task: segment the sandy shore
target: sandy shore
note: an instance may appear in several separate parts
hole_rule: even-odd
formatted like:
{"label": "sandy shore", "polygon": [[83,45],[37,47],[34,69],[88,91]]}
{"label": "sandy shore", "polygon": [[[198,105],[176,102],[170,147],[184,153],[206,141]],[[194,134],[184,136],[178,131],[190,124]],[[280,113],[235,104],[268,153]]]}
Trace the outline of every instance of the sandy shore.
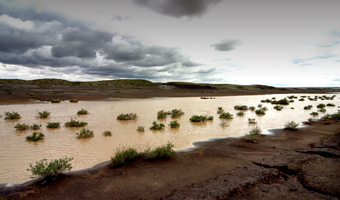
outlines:
{"label": "sandy shore", "polygon": [[[256,143],[251,143],[238,139],[221,139],[213,141],[195,143],[196,149],[184,152],[179,152],[174,158],[151,161],[140,158],[130,162],[119,168],[112,168],[109,162],[103,163],[87,170],[69,173],[62,176],[53,182],[36,181],[14,187],[0,188],[0,199],[340,199],[340,120],[331,120],[325,121],[321,120],[306,128],[295,130],[273,130],[274,136],[261,136]],[[240,91],[230,92],[201,93],[190,91],[182,91],[174,92],[164,91],[160,94],[159,89],[143,91],[139,89],[123,90],[107,90],[99,94],[100,88],[87,94],[81,90],[73,91],[63,88],[61,93],[57,93],[58,89],[53,89],[54,98],[76,98],[82,100],[105,100],[109,98],[131,98],[163,96],[219,96],[232,95],[263,94],[259,92]],[[25,95],[31,88],[19,90],[22,95],[18,94],[11,96],[2,94],[0,104],[26,103],[30,101],[29,95]],[[51,93],[51,89],[38,92],[41,88],[36,88],[35,94],[40,95]]]}

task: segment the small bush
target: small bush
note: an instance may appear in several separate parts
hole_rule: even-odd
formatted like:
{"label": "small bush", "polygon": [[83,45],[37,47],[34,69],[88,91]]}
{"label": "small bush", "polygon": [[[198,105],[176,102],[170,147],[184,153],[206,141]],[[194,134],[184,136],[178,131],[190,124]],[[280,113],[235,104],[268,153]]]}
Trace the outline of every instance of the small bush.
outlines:
{"label": "small bush", "polygon": [[318,103],[317,108],[323,108],[327,106],[324,104],[319,104]]}
{"label": "small bush", "polygon": [[5,112],[5,119],[4,117],[5,121],[7,119],[20,119],[21,118],[20,114],[17,114],[19,113],[12,111],[14,112]]}
{"label": "small bush", "polygon": [[298,100],[300,101],[304,101],[306,100],[302,98],[300,99]]}
{"label": "small bush", "polygon": [[193,115],[190,119],[191,122],[205,122],[208,118],[208,116],[206,115],[199,115],[201,116],[197,115]]}
{"label": "small bush", "polygon": [[34,125],[30,126],[30,129],[35,130],[36,130],[40,129],[42,125],[40,124],[41,125],[37,124],[32,124]]}
{"label": "small bush", "polygon": [[255,113],[259,115],[264,115],[265,114],[264,110],[260,109],[256,109],[258,110],[255,110]]}
{"label": "small bush", "polygon": [[324,108],[320,109],[317,111],[324,113],[326,112],[326,109]]}
{"label": "small bush", "polygon": [[144,132],[144,126],[138,126],[137,131],[142,132]]}
{"label": "small bush", "polygon": [[18,123],[13,127],[17,129],[16,130],[20,131],[30,129],[30,126],[24,123],[22,124]]}
{"label": "small bush", "polygon": [[244,112],[240,111],[242,112],[238,112],[237,115],[240,116],[244,116]]}
{"label": "small bush", "polygon": [[153,123],[153,126],[150,127],[150,130],[159,130],[164,128],[165,127],[164,124],[160,123],[161,124],[157,124],[155,120]]}
{"label": "small bush", "polygon": [[71,121],[65,123],[64,125],[67,127],[80,127],[84,126],[88,124],[87,122],[81,122],[71,119]]}
{"label": "small bush", "polygon": [[222,107],[218,107],[217,114],[222,114],[224,111]]}
{"label": "small bush", "polygon": [[260,137],[260,136],[262,132],[261,130],[257,125],[254,129],[250,130],[248,135],[243,136],[241,139],[247,142],[250,142],[255,143],[257,138]]}
{"label": "small bush", "polygon": [[[31,171],[33,176],[46,177],[44,178],[50,177],[55,178],[61,173],[66,171],[70,171],[72,168],[71,164],[69,162],[73,160],[73,158],[69,158],[65,157],[66,158],[63,158],[52,160],[49,162],[47,162],[47,159],[40,160],[38,163],[37,161],[35,166],[34,167],[31,163],[30,165],[30,169],[27,169],[27,171]],[[36,177],[32,177],[30,178],[34,178]]]}
{"label": "small bush", "polygon": [[167,114],[168,113],[163,110],[159,111],[158,111],[157,115],[157,119],[162,119],[166,118]]}
{"label": "small bush", "polygon": [[79,102],[78,101],[77,99],[70,99],[70,102],[75,103]]}
{"label": "small bush", "polygon": [[60,103],[62,101],[59,99],[53,99],[52,98],[51,103]]}
{"label": "small bush", "polygon": [[42,118],[47,118],[50,114],[50,112],[46,111],[40,112],[38,111],[39,116],[37,117]]}
{"label": "small bush", "polygon": [[248,110],[248,106],[244,105],[238,105],[233,107],[235,108],[233,109],[238,110]]}
{"label": "small bush", "polygon": [[121,115],[117,116],[117,120],[133,120],[137,118],[137,117],[136,113],[130,113],[128,114],[119,114]]}
{"label": "small bush", "polygon": [[310,105],[307,105],[309,106],[305,106],[304,108],[305,110],[309,110],[314,106]]}
{"label": "small bush", "polygon": [[[285,98],[277,101],[273,101],[270,103],[274,104],[287,105],[289,105],[289,101]],[[294,102],[294,100],[291,100],[291,102]]]}
{"label": "small bush", "polygon": [[130,147],[126,149],[119,149],[117,148],[115,155],[115,157],[111,157],[112,165],[114,166],[118,166],[123,164],[128,161],[132,160],[138,157],[139,155],[136,149]]}
{"label": "small bush", "polygon": [[311,118],[306,119],[309,121],[307,122],[316,122],[318,120]]}
{"label": "small bush", "polygon": [[283,106],[277,105],[273,107],[275,108],[273,109],[277,109],[275,110],[279,111],[283,109]]}
{"label": "small bush", "polygon": [[214,117],[213,116],[209,116],[208,115],[207,120],[211,120],[209,121],[213,120]]}
{"label": "small bush", "polygon": [[258,108],[262,108],[262,104],[258,104],[257,106]]}
{"label": "small bush", "polygon": [[175,145],[169,142],[167,144],[160,147],[158,147],[153,150],[148,149],[148,150],[145,151],[145,157],[148,159],[167,158],[171,158],[177,153],[172,149],[174,146]]}
{"label": "small bush", "polygon": [[180,124],[175,120],[176,121],[171,121],[169,125],[171,128],[176,128],[180,127]]}
{"label": "small bush", "polygon": [[111,131],[106,131],[102,133],[104,134],[102,135],[107,136],[112,136],[112,135]]}
{"label": "small bush", "polygon": [[309,114],[313,116],[318,116],[320,114],[317,112],[313,112]]}
{"label": "small bush", "polygon": [[334,107],[335,107],[335,104],[329,103],[325,106]]}
{"label": "small bush", "polygon": [[29,136],[26,137],[26,140],[35,141],[42,140],[43,139],[45,135],[43,133],[39,132],[33,132],[33,134]]}
{"label": "small bush", "polygon": [[48,122],[47,124],[47,128],[59,128],[60,126],[60,122]]}
{"label": "small bush", "polygon": [[252,124],[256,124],[257,123],[255,119],[256,118],[248,118],[248,123]]}
{"label": "small bush", "polygon": [[219,117],[220,118],[229,119],[233,119],[233,115],[232,114],[228,112],[226,112],[222,113]]}
{"label": "small bush", "polygon": [[297,129],[297,128],[299,124],[300,123],[297,123],[293,121],[290,121],[284,124],[285,128],[286,129],[293,130]]}
{"label": "small bush", "polygon": [[82,115],[89,114],[87,110],[83,109],[79,110],[77,113],[78,115]]}
{"label": "small bush", "polygon": [[250,106],[249,108],[252,112],[253,111],[256,109],[254,106]]}
{"label": "small bush", "polygon": [[171,118],[177,118],[184,114],[184,112],[180,109],[173,109],[171,112]]}
{"label": "small bush", "polygon": [[87,129],[83,128],[80,132],[81,133],[76,133],[78,139],[79,138],[86,138],[93,137],[94,136],[93,131],[91,131]]}

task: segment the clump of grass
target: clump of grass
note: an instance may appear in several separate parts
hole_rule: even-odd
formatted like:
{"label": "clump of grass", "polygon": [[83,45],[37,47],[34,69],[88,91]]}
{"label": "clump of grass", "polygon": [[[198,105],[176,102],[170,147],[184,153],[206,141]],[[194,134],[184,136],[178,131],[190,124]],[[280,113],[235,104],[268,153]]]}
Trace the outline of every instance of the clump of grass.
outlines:
{"label": "clump of grass", "polygon": [[252,112],[253,111],[256,109],[254,106],[250,106],[249,108]]}
{"label": "clump of grass", "polygon": [[144,126],[138,126],[137,131],[142,132],[144,132],[144,128],[145,130]]}
{"label": "clump of grass", "polygon": [[[30,165],[30,169],[27,169],[27,171],[31,171],[33,176],[37,176],[46,178],[50,178],[54,179],[61,173],[65,171],[70,171],[72,168],[71,164],[69,162],[73,160],[73,158],[69,158],[65,157],[66,158],[55,159],[54,161],[52,160],[49,162],[47,162],[47,159],[40,160],[38,163],[37,161],[35,166],[34,167],[31,163]],[[30,178],[34,178],[36,177],[32,177]]]}
{"label": "clump of grass", "polygon": [[191,122],[204,122],[208,120],[213,120],[213,116],[201,115],[193,115],[190,119]]}
{"label": "clump of grass", "polygon": [[106,131],[102,133],[104,134],[102,135],[107,136],[112,136],[112,135],[111,131]]}
{"label": "clump of grass", "polygon": [[317,107],[317,108],[321,108],[321,109],[325,107],[326,107],[326,105],[321,103],[322,104],[318,104]]}
{"label": "clump of grass", "polygon": [[262,108],[262,104],[258,104],[257,106],[258,108]]}
{"label": "clump of grass", "polygon": [[157,115],[157,119],[162,119],[166,118],[167,114],[168,113],[163,110],[159,111],[158,111]]}
{"label": "clump of grass", "polygon": [[233,115],[232,114],[228,112],[226,112],[222,113],[219,117],[220,118],[229,119],[233,119]]}
{"label": "clump of grass", "polygon": [[16,113],[18,112],[11,111],[13,112],[5,112],[5,119],[4,117],[5,121],[7,119],[20,119],[21,118],[20,114]]}
{"label": "clump of grass", "polygon": [[249,109],[247,105],[237,105],[233,107],[235,108],[233,109],[238,110],[248,110]]}
{"label": "clump of grass", "polygon": [[214,117],[212,116],[208,116],[207,119],[208,120],[210,121],[213,120]]}
{"label": "clump of grass", "polygon": [[277,105],[273,107],[275,108],[273,109],[277,109],[275,110],[279,111],[283,109],[283,106]]}
{"label": "clump of grass", "polygon": [[265,113],[265,111],[261,109],[257,109],[256,111],[255,109],[255,113],[258,115],[264,115]]}
{"label": "clump of grass", "polygon": [[123,164],[138,157],[139,155],[136,149],[130,147],[126,149],[125,148],[121,149],[117,149],[114,157],[111,157],[112,165],[114,166],[118,166]]}
{"label": "clump of grass", "polygon": [[299,124],[300,123],[297,123],[293,121],[289,121],[285,123],[285,125],[284,123],[285,129],[292,130],[296,130]]}
{"label": "clump of grass", "polygon": [[173,109],[171,112],[171,118],[178,118],[185,113],[180,109]]}
{"label": "clump of grass", "polygon": [[75,103],[79,102],[78,101],[77,99],[70,99],[70,102]]}
{"label": "clump of grass", "polygon": [[171,121],[169,125],[171,128],[176,128],[180,127],[180,125],[177,121],[176,119],[175,121]]}
{"label": "clump of grass", "polygon": [[326,109],[324,108],[322,108],[317,111],[324,113],[326,112]]}
{"label": "clump of grass", "polygon": [[43,133],[39,132],[33,132],[33,134],[26,137],[26,140],[32,141],[36,141],[41,140],[43,139],[45,135]]}
{"label": "clump of grass", "polygon": [[218,107],[217,114],[221,114],[225,111],[224,110],[222,107]]}
{"label": "clump of grass", "polygon": [[52,98],[51,103],[60,103],[62,101],[59,99],[53,99]]}
{"label": "clump of grass", "polygon": [[137,117],[136,113],[130,113],[128,114],[119,114],[121,115],[117,116],[117,120],[133,120],[137,118]]}
{"label": "clump of grass", "polygon": [[252,124],[256,124],[257,123],[255,119],[256,118],[248,118],[248,123]]}
{"label": "clump of grass", "polygon": [[306,99],[303,98],[299,99],[299,101],[306,101],[304,100]]}
{"label": "clump of grass", "polygon": [[67,127],[80,127],[84,126],[88,124],[87,122],[83,122],[77,121],[73,119],[71,119],[71,121],[65,123],[64,125]]}
{"label": "clump of grass", "polygon": [[48,122],[47,124],[47,128],[59,128],[60,126],[60,122]]}
{"label": "clump of grass", "polygon": [[[289,105],[289,101],[285,98],[277,101],[275,100],[276,101],[271,101],[272,104]],[[291,100],[291,102],[294,102],[294,100]]]}
{"label": "clump of grass", "polygon": [[256,127],[248,132],[250,133],[246,135],[241,138],[243,140],[247,142],[257,143],[256,142],[257,138],[261,136],[262,131],[257,125]]}
{"label": "clump of grass", "polygon": [[262,107],[261,110],[266,111],[269,109],[266,107]]}
{"label": "clump of grass", "polygon": [[165,125],[161,123],[159,124],[155,123],[157,122],[155,121],[153,122],[153,126],[150,127],[150,130],[159,130],[164,128],[165,126]]}
{"label": "clump of grass", "polygon": [[157,147],[153,150],[147,149],[149,150],[145,150],[145,157],[148,159],[168,158],[170,158],[176,155],[176,152],[173,150],[174,144],[173,144],[169,142],[167,144],[160,147]]}
{"label": "clump of grass", "polygon": [[228,126],[230,125],[226,122],[221,122],[219,125],[223,127]]}
{"label": "clump of grass", "polygon": [[87,138],[92,137],[94,136],[93,131],[91,131],[87,129],[83,128],[79,133],[76,133],[78,139],[79,138]]}
{"label": "clump of grass", "polygon": [[309,121],[307,122],[316,122],[318,120],[311,118],[306,119]]}
{"label": "clump of grass", "polygon": [[317,112],[313,112],[309,114],[313,116],[318,116],[320,114]]}
{"label": "clump of grass", "polygon": [[41,125],[37,124],[32,124],[34,125],[30,126],[30,129],[35,130],[36,130],[40,129],[42,125],[40,124]]}
{"label": "clump of grass", "polygon": [[83,109],[80,110],[76,113],[79,115],[89,114],[87,110]]}
{"label": "clump of grass", "polygon": [[30,126],[24,123],[22,124],[18,123],[13,127],[17,129],[16,130],[20,131],[30,129]]}
{"label": "clump of grass", "polygon": [[305,106],[304,109],[305,110],[309,110],[314,106],[310,105],[307,105],[309,106]]}
{"label": "clump of grass", "polygon": [[242,112],[238,112],[237,115],[240,116],[244,116],[245,113],[241,111]]}
{"label": "clump of grass", "polygon": [[325,106],[334,107],[335,107],[335,104],[329,103]]}
{"label": "clump of grass", "polygon": [[37,117],[42,118],[47,118],[50,114],[50,112],[46,111],[39,112],[38,110],[38,112],[39,116]]}

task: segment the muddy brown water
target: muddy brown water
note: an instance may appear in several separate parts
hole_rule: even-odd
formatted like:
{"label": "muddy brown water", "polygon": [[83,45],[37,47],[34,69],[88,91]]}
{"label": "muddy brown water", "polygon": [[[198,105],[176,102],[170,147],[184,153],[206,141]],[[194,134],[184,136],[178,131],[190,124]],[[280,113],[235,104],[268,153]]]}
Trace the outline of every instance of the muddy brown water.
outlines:
{"label": "muddy brown water", "polygon": [[[5,111],[18,112],[22,118],[17,120],[4,120],[4,115],[0,121],[0,139],[1,143],[0,170],[0,183],[20,183],[30,180],[31,172],[27,171],[30,164],[45,158],[49,160],[64,157],[73,157],[72,165],[73,171],[87,168],[104,161],[110,160],[117,148],[133,147],[141,151],[163,145],[170,141],[175,145],[175,150],[183,150],[193,147],[193,141],[203,141],[216,138],[239,137],[248,133],[256,125],[248,124],[248,118],[255,118],[259,127],[267,134],[269,128],[283,128],[285,123],[292,120],[300,123],[311,117],[310,113],[318,110],[315,106],[321,103],[334,103],[337,107],[326,107],[327,112],[315,118],[319,118],[327,113],[334,114],[340,105],[339,93],[334,100],[302,101],[295,100],[280,111],[273,109],[274,105],[267,103],[260,103],[269,109],[264,116],[257,116],[252,110],[245,111],[244,117],[237,116],[238,111],[234,109],[234,105],[245,105],[257,107],[261,100],[274,97],[278,100],[291,95],[285,94],[273,95],[240,96],[228,97],[217,97],[213,99],[202,99],[198,97],[182,98],[163,98],[119,100],[113,99],[109,101],[81,101],[77,103],[63,102],[54,104],[48,103],[43,103],[0,106],[0,111],[3,115]],[[33,130],[17,131],[14,127],[17,123],[34,124],[41,124],[42,128],[37,131],[45,134],[45,138],[41,141],[31,142],[24,140],[28,135],[32,134]],[[62,124],[72,119],[89,123],[84,127],[94,132],[94,138],[82,139],[77,139],[75,134],[83,128],[74,128],[66,127]],[[157,112],[161,110],[170,111],[174,109],[182,109],[186,114],[176,119],[180,124],[180,128],[170,128],[169,124],[173,119],[169,116],[165,119],[157,121]],[[214,115],[214,121],[194,123],[189,120],[192,115],[202,115]],[[234,114],[233,120],[220,120],[216,109],[221,106],[225,111]],[[116,119],[120,113],[137,113],[137,120],[120,121]],[[148,130],[154,120],[164,124],[166,129],[156,131]],[[46,119],[37,118],[38,111],[51,111],[50,117]],[[56,129],[46,128],[47,122],[61,122],[61,127]],[[83,108],[91,113],[87,115],[77,115],[77,111]],[[144,132],[137,132],[138,124],[146,127]],[[101,133],[108,130],[112,132],[112,136],[105,136]],[[314,105],[310,111],[302,108],[307,105]],[[314,97],[315,94],[294,94],[299,97],[304,95]],[[226,122],[229,126],[220,126],[221,122]],[[320,97],[325,94],[316,94]]]}

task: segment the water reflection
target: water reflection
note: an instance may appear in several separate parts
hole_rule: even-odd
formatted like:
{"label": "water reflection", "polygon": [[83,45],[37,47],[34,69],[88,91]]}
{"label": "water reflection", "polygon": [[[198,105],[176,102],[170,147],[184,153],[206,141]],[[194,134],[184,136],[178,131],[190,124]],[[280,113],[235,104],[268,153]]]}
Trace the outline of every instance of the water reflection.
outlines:
{"label": "water reflection", "polygon": [[[110,159],[116,149],[120,147],[134,147],[141,151],[163,145],[170,141],[175,144],[175,150],[181,150],[192,147],[192,143],[196,141],[208,140],[212,138],[236,137],[244,135],[255,126],[259,126],[263,130],[271,128],[282,128],[285,122],[292,120],[300,123],[311,117],[309,113],[317,111],[316,104],[333,102],[337,107],[326,107],[327,113],[335,113],[340,105],[339,95],[334,100],[302,101],[297,100],[279,111],[273,109],[274,105],[266,103],[260,103],[268,108],[265,115],[260,116],[249,110],[244,111],[244,116],[237,116],[238,111],[233,109],[235,105],[245,105],[257,107],[261,100],[274,97],[281,99],[290,95],[259,95],[254,96],[220,97],[215,99],[185,98],[166,98],[138,99],[119,101],[87,102],[70,103],[66,101],[59,104],[48,104],[44,103],[38,104],[12,105],[0,106],[0,113],[7,111],[14,111],[19,113],[22,118],[17,120],[3,120],[4,115],[0,121],[1,130],[0,135],[1,146],[0,169],[0,183],[10,182],[19,183],[30,179],[30,172],[26,171],[30,164],[45,158],[50,159],[57,159],[65,156],[74,157],[72,171],[86,168]],[[31,134],[33,130],[16,131],[14,127],[17,123],[24,123],[29,125],[42,124],[41,129],[37,131],[44,133],[45,137],[43,141],[35,142],[27,142],[26,137]],[[94,131],[94,137],[86,139],[77,139],[75,134],[83,128],[63,127],[64,123],[72,119],[89,123],[84,127]],[[168,115],[166,119],[157,120],[157,112],[161,110],[170,111],[174,109],[181,109],[185,114],[179,118],[173,119]],[[191,115],[213,115],[215,120],[204,122],[189,122]],[[219,119],[217,112],[217,107],[223,107],[225,112],[230,112],[235,117],[231,120]],[[117,121],[116,116],[123,113],[137,113],[137,120]],[[37,110],[41,111],[45,110],[51,112],[50,118],[44,119],[36,118]],[[150,130],[153,121],[165,124],[164,130]],[[61,128],[52,129],[46,128],[47,122],[61,122]],[[180,124],[180,128],[171,128],[168,123],[176,119]],[[77,115],[77,111],[84,108],[89,111],[89,115]],[[248,118],[256,118],[256,125],[248,123]],[[139,125],[146,127],[144,132],[136,131]],[[112,131],[112,136],[104,136],[103,131]],[[307,105],[314,105],[310,111],[302,108]],[[226,126],[221,126],[221,122],[226,122]],[[318,119],[325,114],[319,114]]]}

